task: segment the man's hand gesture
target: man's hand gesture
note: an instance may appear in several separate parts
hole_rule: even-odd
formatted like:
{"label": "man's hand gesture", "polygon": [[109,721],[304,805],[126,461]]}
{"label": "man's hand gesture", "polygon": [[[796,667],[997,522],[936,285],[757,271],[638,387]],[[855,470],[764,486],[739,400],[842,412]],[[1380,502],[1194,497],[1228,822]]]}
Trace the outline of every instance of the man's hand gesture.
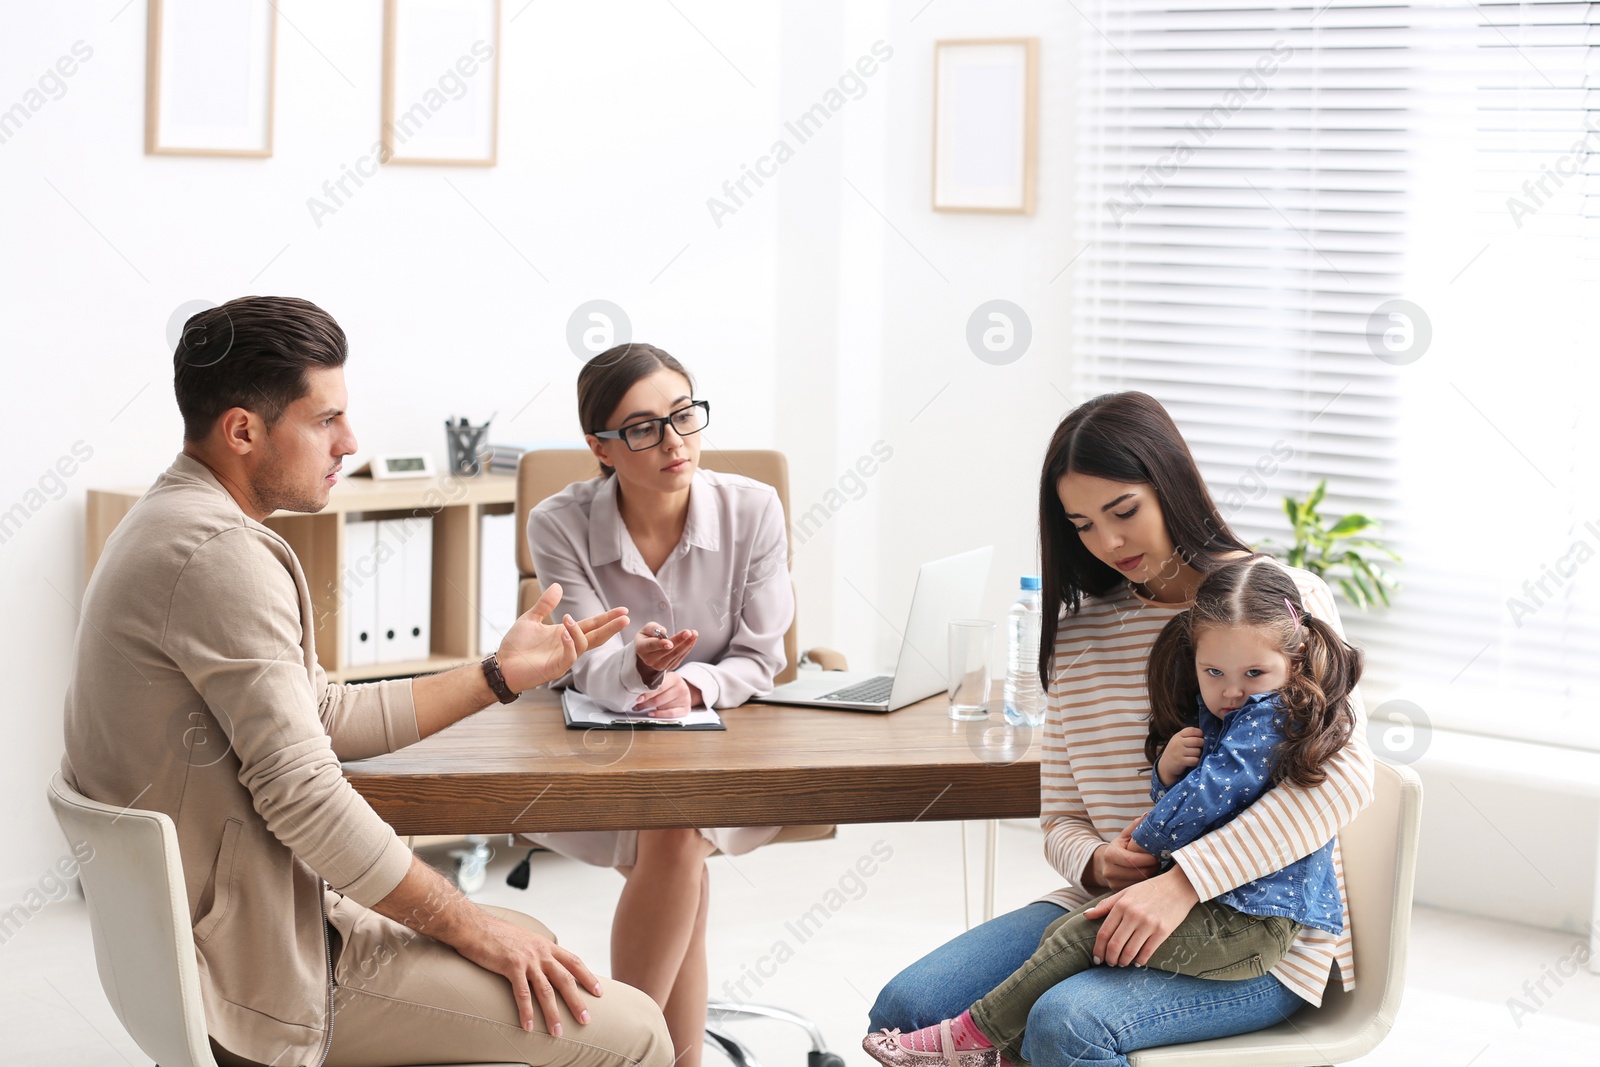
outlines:
{"label": "man's hand gesture", "polygon": [[497,652],[497,660],[507,685],[514,693],[545,684],[562,676],[584,652],[601,645],[623,630],[629,624],[627,609],[623,606],[578,622],[565,614],[559,625],[549,625],[552,613],[561,600],[562,592],[560,584],[552,584],[544,592],[537,603],[519,618],[506,633]]}

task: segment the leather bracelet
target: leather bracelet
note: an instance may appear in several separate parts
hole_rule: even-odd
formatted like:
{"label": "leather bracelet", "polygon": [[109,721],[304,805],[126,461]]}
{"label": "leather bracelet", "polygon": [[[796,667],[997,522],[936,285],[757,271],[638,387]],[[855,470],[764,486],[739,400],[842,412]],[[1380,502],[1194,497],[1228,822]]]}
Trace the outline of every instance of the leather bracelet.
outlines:
{"label": "leather bracelet", "polygon": [[515,701],[519,695],[510,689],[505,680],[499,666],[496,653],[490,653],[481,663],[483,673],[488,684],[500,703],[505,704]]}

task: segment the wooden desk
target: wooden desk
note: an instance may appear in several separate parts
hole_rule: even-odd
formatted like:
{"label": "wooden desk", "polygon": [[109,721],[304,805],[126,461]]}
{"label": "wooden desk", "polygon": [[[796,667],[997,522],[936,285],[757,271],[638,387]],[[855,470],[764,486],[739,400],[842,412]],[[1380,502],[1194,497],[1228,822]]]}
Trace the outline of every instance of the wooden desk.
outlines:
{"label": "wooden desk", "polygon": [[346,778],[401,835],[529,832],[534,831],[986,819],[1038,816],[1040,803],[1038,729],[1027,748],[1002,743],[1009,732],[996,722],[953,723],[943,694],[887,715],[753,704],[723,712],[727,731],[566,730],[556,693],[534,689],[513,704],[490,708],[397,753],[344,765]]}

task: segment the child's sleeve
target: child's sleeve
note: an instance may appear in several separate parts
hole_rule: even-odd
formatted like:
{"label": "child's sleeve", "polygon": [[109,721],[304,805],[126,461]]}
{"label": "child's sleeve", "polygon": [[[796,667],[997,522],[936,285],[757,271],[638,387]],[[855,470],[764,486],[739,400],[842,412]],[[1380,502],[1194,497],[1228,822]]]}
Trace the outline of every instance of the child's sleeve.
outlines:
{"label": "child's sleeve", "polygon": [[1273,721],[1279,709],[1274,701],[1261,701],[1236,711],[1217,747],[1160,797],[1153,808],[1132,834],[1134,842],[1154,856],[1181,848],[1250,805],[1270,787],[1270,769],[1273,752],[1282,737]]}

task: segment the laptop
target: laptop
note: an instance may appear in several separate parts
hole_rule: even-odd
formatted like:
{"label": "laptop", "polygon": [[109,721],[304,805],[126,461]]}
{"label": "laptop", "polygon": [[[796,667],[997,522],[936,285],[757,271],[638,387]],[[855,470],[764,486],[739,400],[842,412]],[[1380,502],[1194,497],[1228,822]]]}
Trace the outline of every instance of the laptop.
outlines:
{"label": "laptop", "polygon": [[947,690],[948,622],[975,617],[979,611],[994,546],[988,546],[924,564],[919,571],[894,674],[872,675],[865,672],[831,672],[801,671],[801,679],[780,686],[765,697],[752,698],[752,702],[886,713]]}

